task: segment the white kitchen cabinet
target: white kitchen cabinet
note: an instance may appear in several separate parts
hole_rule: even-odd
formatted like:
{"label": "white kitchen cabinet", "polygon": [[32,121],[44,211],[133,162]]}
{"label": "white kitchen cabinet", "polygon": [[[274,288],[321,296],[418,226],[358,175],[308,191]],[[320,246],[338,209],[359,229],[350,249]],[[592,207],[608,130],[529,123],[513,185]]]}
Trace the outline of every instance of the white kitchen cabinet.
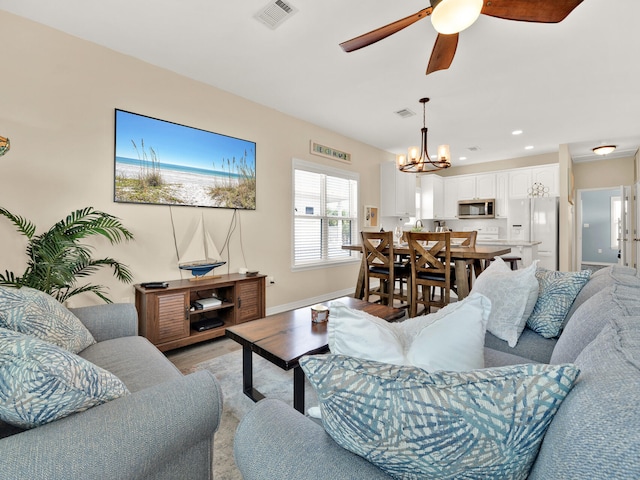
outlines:
{"label": "white kitchen cabinet", "polygon": [[501,172],[496,174],[496,179],[495,212],[496,218],[507,218],[508,212],[508,198],[509,193],[508,188],[508,184],[509,174],[505,172]]}
{"label": "white kitchen cabinet", "polygon": [[476,182],[476,199],[491,199],[496,197],[496,173],[488,173],[486,174],[479,174],[475,176]]}
{"label": "white kitchen cabinet", "polygon": [[459,177],[445,177],[443,183],[444,195],[443,193],[444,211],[444,218],[451,219],[457,218],[459,194],[458,190],[459,186]]}
{"label": "white kitchen cabinet", "polygon": [[495,198],[496,194],[496,177],[495,173],[490,173],[486,174],[470,175],[459,176],[458,191],[458,200],[487,199]]}
{"label": "white kitchen cabinet", "polygon": [[415,174],[402,172],[397,169],[395,162],[385,162],[380,165],[380,216],[385,217],[402,217],[415,216],[416,210],[416,188],[417,182]]}
{"label": "white kitchen cabinet", "polygon": [[528,190],[532,185],[531,169],[527,168],[519,169],[509,171],[508,185],[509,191],[509,199],[520,198],[528,198]]}
{"label": "white kitchen cabinet", "polygon": [[421,188],[421,197],[420,201],[421,209],[421,218],[426,219],[439,219],[444,218],[444,182],[443,178],[435,174],[429,174],[420,176]]}
{"label": "white kitchen cabinet", "polygon": [[476,183],[475,176],[469,175],[471,176],[458,176],[458,200],[468,200],[476,198]]}
{"label": "white kitchen cabinet", "polygon": [[548,195],[552,197],[558,196],[560,195],[559,188],[559,164],[553,164],[551,165],[547,165],[531,168],[531,177],[532,183],[540,183],[549,189]]}

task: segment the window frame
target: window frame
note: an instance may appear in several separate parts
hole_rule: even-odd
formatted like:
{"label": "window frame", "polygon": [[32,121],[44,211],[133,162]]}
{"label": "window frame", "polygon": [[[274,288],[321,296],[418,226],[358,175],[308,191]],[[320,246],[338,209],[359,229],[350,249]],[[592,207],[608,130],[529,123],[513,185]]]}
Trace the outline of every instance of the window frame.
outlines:
{"label": "window frame", "polygon": [[[295,252],[296,224],[296,218],[305,218],[305,215],[298,216],[295,211],[296,203],[296,170],[301,170],[309,172],[348,180],[356,182],[356,202],[352,217],[341,217],[342,220],[352,220],[352,225],[351,242],[356,244],[359,232],[360,216],[360,174],[358,173],[294,158],[292,159],[291,176],[292,187],[291,206],[292,219],[291,222],[291,270],[296,271],[309,270],[337,266],[341,266],[346,264],[360,262],[357,252],[345,250],[345,257],[341,258],[325,258],[327,244],[323,245],[322,259],[296,264]],[[327,216],[325,211],[320,216],[322,222],[334,217]],[[322,193],[322,198],[324,199],[326,191]]]}

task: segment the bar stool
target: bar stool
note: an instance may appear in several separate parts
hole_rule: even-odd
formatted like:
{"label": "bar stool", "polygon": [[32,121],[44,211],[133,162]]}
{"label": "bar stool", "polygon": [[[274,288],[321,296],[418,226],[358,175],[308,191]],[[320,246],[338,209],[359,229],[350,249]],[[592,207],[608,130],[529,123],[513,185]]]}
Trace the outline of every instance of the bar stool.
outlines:
{"label": "bar stool", "polygon": [[[511,270],[517,270],[518,266],[517,262],[522,260],[522,258],[518,256],[503,256],[501,257],[500,257],[505,263],[509,263],[510,265]],[[485,269],[490,265],[491,261],[492,263],[495,259],[495,258],[492,258],[485,260],[484,270]]]}
{"label": "bar stool", "polygon": [[518,264],[517,262],[522,260],[522,258],[518,256],[501,256],[502,260],[506,263],[509,263],[510,265],[511,270],[517,270],[518,268]]}

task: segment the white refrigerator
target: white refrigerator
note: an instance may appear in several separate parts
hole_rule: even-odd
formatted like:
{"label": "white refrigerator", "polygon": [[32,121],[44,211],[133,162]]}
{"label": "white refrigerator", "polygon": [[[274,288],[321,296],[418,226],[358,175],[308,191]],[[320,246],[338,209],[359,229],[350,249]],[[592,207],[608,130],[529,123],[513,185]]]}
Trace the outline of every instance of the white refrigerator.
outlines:
{"label": "white refrigerator", "polygon": [[558,270],[558,197],[533,197],[524,199],[509,199],[508,211],[509,239],[513,241],[537,241],[542,243],[537,245],[539,262],[538,266],[551,270]]}

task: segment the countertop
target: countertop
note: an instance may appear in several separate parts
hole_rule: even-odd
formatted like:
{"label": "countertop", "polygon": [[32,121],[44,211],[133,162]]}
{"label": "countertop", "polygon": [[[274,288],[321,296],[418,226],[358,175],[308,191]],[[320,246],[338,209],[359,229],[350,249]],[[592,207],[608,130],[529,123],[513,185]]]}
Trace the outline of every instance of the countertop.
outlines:
{"label": "countertop", "polygon": [[490,245],[519,246],[523,246],[528,247],[541,244],[543,242],[537,241],[522,241],[516,240],[498,239],[496,240],[477,240],[476,243],[478,245]]}

